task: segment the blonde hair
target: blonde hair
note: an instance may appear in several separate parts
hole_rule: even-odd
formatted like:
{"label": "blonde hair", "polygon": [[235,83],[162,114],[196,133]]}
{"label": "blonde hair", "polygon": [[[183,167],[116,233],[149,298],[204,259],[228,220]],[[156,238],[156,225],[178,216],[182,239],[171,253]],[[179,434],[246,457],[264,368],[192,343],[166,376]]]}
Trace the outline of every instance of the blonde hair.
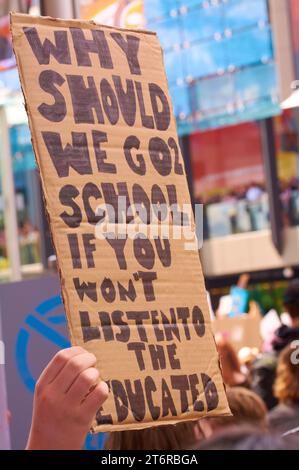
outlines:
{"label": "blonde hair", "polygon": [[196,440],[195,433],[195,428],[197,422],[190,421],[188,422],[182,422],[175,425],[169,425],[157,426],[139,430],[132,430],[117,432],[113,432],[109,434],[104,446],[105,450],[184,450],[195,444]]}
{"label": "blonde hair", "polygon": [[299,402],[299,364],[296,364],[291,360],[291,356],[294,351],[290,344],[281,352],[279,357],[274,388],[274,394],[277,399],[282,403],[290,403]]}
{"label": "blonde hair", "polygon": [[215,337],[216,342],[219,355],[220,363],[222,371],[222,375],[224,383],[228,386],[232,387],[240,385],[246,381],[245,375],[241,372],[241,368],[239,360],[236,352],[231,344],[224,338],[222,334],[217,334]]}
{"label": "blonde hair", "polygon": [[267,409],[265,404],[261,398],[254,392],[243,387],[227,388],[227,397],[232,416],[228,417],[217,417],[207,418],[212,426],[212,428],[216,428],[224,426],[228,426],[237,425],[242,423],[260,426],[261,427],[266,427],[266,421]]}

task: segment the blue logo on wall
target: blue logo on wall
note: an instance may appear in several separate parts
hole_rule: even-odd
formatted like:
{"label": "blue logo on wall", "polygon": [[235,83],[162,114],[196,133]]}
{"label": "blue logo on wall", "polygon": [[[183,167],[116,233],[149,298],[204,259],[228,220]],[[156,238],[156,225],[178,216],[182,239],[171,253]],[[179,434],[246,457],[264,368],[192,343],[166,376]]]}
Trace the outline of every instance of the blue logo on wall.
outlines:
{"label": "blue logo on wall", "polygon": [[33,338],[34,334],[40,335],[53,343],[60,349],[66,348],[70,346],[70,343],[68,339],[55,329],[56,326],[66,323],[65,314],[56,314],[56,309],[59,307],[64,307],[60,296],[59,295],[46,300],[37,306],[34,312],[27,315],[25,322],[26,327],[21,328],[18,335],[16,345],[16,362],[18,371],[22,381],[27,389],[33,393],[36,381],[31,373],[28,362],[28,348],[30,340]]}
{"label": "blue logo on wall", "polygon": [[[57,329],[63,325],[66,325],[66,319],[63,308],[62,298],[58,295],[44,301],[37,306],[34,311],[28,314],[25,318],[25,326],[20,329],[17,337],[15,354],[17,370],[23,383],[27,390],[33,393],[35,388],[36,378],[32,375],[29,364],[28,355],[28,350],[30,341],[34,341],[35,334],[49,341],[60,349],[70,347],[70,343],[68,338]],[[94,435],[89,434],[86,439],[85,445],[85,449],[90,450],[95,450],[102,449],[105,436],[104,432]]]}

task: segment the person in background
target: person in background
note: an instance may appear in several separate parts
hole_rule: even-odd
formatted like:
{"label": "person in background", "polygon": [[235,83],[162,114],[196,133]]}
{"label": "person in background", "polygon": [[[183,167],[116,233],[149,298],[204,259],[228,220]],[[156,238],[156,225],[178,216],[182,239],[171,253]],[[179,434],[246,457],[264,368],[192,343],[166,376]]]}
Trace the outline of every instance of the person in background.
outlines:
{"label": "person in background", "polygon": [[204,438],[207,439],[220,432],[224,429],[246,424],[249,425],[254,426],[265,431],[267,428],[267,409],[261,398],[253,392],[243,387],[236,387],[227,389],[227,397],[232,416],[224,417],[208,417],[204,418],[199,421],[199,427]]}
{"label": "person in background", "polygon": [[297,226],[299,223],[299,213],[298,206],[299,196],[298,183],[296,179],[290,183],[289,190],[290,194],[287,209],[288,218],[290,227],[291,226]]}
{"label": "person in background", "polygon": [[259,215],[262,210],[262,197],[265,191],[261,185],[252,181],[246,193],[246,197],[251,226],[251,231],[255,231],[259,230]]}
{"label": "person in background", "polygon": [[248,377],[250,376],[250,372],[252,365],[256,360],[260,353],[258,348],[254,347],[253,348],[249,347],[242,347],[238,352],[238,359],[240,363],[241,367],[241,371]]}
{"label": "person in background", "polygon": [[222,371],[222,375],[224,383],[229,387],[240,386],[248,386],[247,379],[245,374],[241,372],[241,368],[239,360],[237,355],[233,347],[229,342],[222,334],[219,333],[215,335],[215,339],[219,355],[220,362]]}
{"label": "person in background", "polygon": [[279,403],[275,408],[271,410],[268,416],[269,424],[270,428],[281,433],[290,433],[298,428],[299,428],[299,342],[298,340],[297,350],[291,345],[287,346],[281,353],[278,362],[275,384],[274,385],[274,393]]}
{"label": "person in background", "polygon": [[231,428],[229,433],[226,428],[221,432],[202,442],[199,447],[192,448],[201,451],[210,450],[298,450],[299,446],[299,439],[294,436],[284,436],[268,433],[255,427],[247,426],[236,426]]}
{"label": "person in background", "polygon": [[39,256],[39,233],[37,229],[35,229],[29,221],[25,221],[20,224],[19,242],[20,246],[21,260],[22,264],[33,264],[38,262],[40,257]]}
{"label": "person in background", "polygon": [[292,326],[282,325],[276,330],[272,344],[272,351],[261,354],[252,366],[251,371],[251,389],[257,393],[265,402],[269,410],[277,405],[277,400],[273,393],[273,388],[276,372],[278,358],[281,351],[294,340],[299,340],[299,280],[292,280],[283,295],[283,303],[287,312],[291,318]]}
{"label": "person in background", "polygon": [[225,196],[224,196],[223,200],[226,204],[228,209],[228,214],[230,222],[231,230],[231,234],[235,234],[238,233],[237,212],[237,201],[238,201],[236,192],[232,190]]}
{"label": "person in background", "polygon": [[105,450],[185,450],[197,444],[198,440],[201,436],[197,427],[199,422],[195,421],[189,421],[171,425],[155,426],[144,429],[115,432],[110,433],[105,443]]}
{"label": "person in background", "polygon": [[278,353],[284,349],[291,341],[299,339],[299,279],[295,279],[290,282],[287,288],[284,293],[283,298],[283,303],[286,311],[289,315],[291,319],[291,326],[283,325],[276,331],[274,339],[272,343],[273,350]]}

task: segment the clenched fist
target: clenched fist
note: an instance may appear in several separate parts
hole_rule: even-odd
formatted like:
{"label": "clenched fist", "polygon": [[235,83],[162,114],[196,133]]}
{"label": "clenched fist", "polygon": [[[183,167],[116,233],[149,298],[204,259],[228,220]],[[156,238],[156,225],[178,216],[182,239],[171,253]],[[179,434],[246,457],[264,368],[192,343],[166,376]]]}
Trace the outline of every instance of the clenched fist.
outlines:
{"label": "clenched fist", "polygon": [[97,411],[108,397],[108,385],[104,382],[99,382],[99,373],[95,366],[97,357],[80,347],[71,347],[57,353],[42,373],[36,385],[34,396],[33,415],[30,433],[27,446],[27,450],[54,450],[65,449],[78,450],[83,447],[85,438]]}

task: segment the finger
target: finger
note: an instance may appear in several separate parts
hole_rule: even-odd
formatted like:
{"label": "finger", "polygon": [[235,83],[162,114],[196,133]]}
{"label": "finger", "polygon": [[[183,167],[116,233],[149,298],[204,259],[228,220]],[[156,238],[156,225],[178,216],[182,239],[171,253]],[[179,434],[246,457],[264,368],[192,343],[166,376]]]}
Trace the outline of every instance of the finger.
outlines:
{"label": "finger", "polygon": [[67,363],[51,384],[58,392],[63,393],[67,393],[73,383],[80,374],[85,370],[95,365],[96,359],[95,355],[87,352],[85,352],[72,357]]}
{"label": "finger", "polygon": [[108,397],[109,391],[108,386],[105,382],[101,381],[88,395],[82,403],[81,408],[82,413],[86,415],[91,421],[95,416],[97,412],[102,406]]}
{"label": "finger", "polygon": [[38,380],[40,386],[46,385],[54,381],[57,376],[61,371],[67,363],[69,359],[85,352],[87,352],[83,348],[75,346],[70,348],[64,349],[58,352],[53,358],[44,370]]}
{"label": "finger", "polygon": [[73,406],[79,406],[86,397],[93,387],[98,384],[99,376],[99,372],[96,368],[92,367],[92,368],[87,369],[80,373],[69,389],[67,393],[67,397],[68,403],[73,404]]}

